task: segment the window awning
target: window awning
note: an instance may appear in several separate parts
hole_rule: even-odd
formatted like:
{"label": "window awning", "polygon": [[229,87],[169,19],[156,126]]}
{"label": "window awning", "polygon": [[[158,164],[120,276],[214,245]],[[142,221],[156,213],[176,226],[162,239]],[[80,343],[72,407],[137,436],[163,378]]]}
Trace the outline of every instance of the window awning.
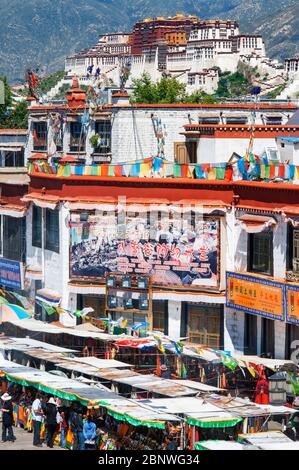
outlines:
{"label": "window awning", "polygon": [[23,150],[25,146],[25,143],[23,146],[17,145],[0,145],[0,151],[15,152],[19,152]]}
{"label": "window awning", "polygon": [[45,288],[41,289],[36,292],[36,300],[38,300],[47,304],[51,306],[59,306],[61,299],[61,295],[58,293],[49,289]]}
{"label": "window awning", "polygon": [[37,280],[43,280],[43,274],[42,270],[39,266],[35,266],[31,265],[26,268],[26,273],[25,275],[26,279]]}
{"label": "window awning", "polygon": [[15,218],[21,218],[25,216],[27,211],[27,208],[23,206],[18,206],[12,205],[6,204],[8,205],[0,205],[0,214],[5,216],[9,216]]}
{"label": "window awning", "polygon": [[59,197],[50,195],[43,195],[39,193],[34,193],[34,192],[24,196],[21,200],[24,202],[32,202],[37,206],[43,208],[47,208],[52,210],[56,209],[57,206],[60,201]]}
{"label": "window awning", "polygon": [[240,216],[238,219],[241,224],[242,229],[244,230],[248,233],[259,233],[263,231],[268,228],[273,227],[277,225],[277,222],[275,218],[267,216],[256,215],[252,214],[245,214],[247,215]]}
{"label": "window awning", "polygon": [[288,205],[290,206],[285,206],[281,208],[281,210],[282,216],[283,216],[286,223],[291,223],[293,226],[294,227],[298,228],[299,226],[299,210],[298,206],[294,205]]}

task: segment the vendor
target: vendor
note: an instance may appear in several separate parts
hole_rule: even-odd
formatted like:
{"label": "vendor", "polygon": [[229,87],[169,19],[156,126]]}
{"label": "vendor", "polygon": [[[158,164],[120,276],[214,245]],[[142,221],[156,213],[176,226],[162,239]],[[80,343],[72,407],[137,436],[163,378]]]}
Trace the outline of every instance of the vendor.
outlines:
{"label": "vendor", "polygon": [[169,370],[165,364],[164,363],[161,367],[161,378],[168,379],[172,378],[171,377],[171,371]]}
{"label": "vendor", "polygon": [[299,439],[299,412],[295,412],[289,422],[294,432],[294,437],[296,441]]}

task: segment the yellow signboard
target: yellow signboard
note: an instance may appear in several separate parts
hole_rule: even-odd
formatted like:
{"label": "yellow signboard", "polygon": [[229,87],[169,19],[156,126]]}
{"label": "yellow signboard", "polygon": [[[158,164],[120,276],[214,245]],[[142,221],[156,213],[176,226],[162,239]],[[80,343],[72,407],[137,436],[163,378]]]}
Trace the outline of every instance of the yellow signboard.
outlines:
{"label": "yellow signboard", "polygon": [[[248,313],[254,314],[277,320],[284,320],[284,305],[285,301],[284,290],[284,285],[282,284],[251,276],[227,272],[226,297],[226,305],[229,307],[244,311]],[[298,315],[299,313],[299,306],[298,308]]]}
{"label": "yellow signboard", "polygon": [[297,286],[293,286],[287,285],[286,288],[287,311],[287,317],[286,319],[288,323],[292,323],[299,324],[299,287]]}

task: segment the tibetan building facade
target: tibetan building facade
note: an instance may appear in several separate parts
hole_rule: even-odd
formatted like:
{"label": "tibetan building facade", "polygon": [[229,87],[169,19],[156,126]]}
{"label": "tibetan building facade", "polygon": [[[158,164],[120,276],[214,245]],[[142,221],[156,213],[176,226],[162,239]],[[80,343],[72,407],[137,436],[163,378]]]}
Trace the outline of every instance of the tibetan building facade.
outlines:
{"label": "tibetan building facade", "polygon": [[[266,354],[278,358],[291,357],[293,340],[299,339],[298,183],[299,173],[296,162],[280,161],[281,138],[294,139],[299,133],[294,105],[254,105],[176,106],[142,105],[133,107],[128,104],[126,95],[119,93],[114,96],[114,104],[95,109],[86,106],[86,94],[75,82],[64,106],[42,106],[31,101],[27,144],[25,157],[31,182],[22,190],[15,188],[14,210],[8,215],[16,221],[21,210],[25,228],[25,258],[23,264],[23,283],[9,287],[30,300],[35,309],[35,317],[47,321],[58,320],[69,326],[76,320],[68,313],[91,307],[96,317],[127,318],[129,327],[147,320],[151,329],[162,331],[174,338],[185,337],[189,343],[252,354]],[[250,163],[244,160],[244,151],[254,132],[254,148]],[[254,112],[256,120],[254,130],[251,120]],[[2,197],[1,211],[6,203]]]}

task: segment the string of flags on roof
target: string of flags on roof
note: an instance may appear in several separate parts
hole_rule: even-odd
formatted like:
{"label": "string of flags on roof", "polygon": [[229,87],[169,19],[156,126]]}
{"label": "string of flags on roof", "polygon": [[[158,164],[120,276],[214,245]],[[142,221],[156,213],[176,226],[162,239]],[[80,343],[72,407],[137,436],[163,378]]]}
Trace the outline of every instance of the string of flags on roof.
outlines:
{"label": "string of flags on roof", "polygon": [[156,177],[163,178],[184,178],[204,180],[236,181],[240,180],[263,181],[299,181],[299,166],[292,164],[275,162],[270,160],[265,156],[261,157],[251,154],[248,159],[244,157],[233,163],[217,163],[185,164],[169,161],[159,157],[151,157],[147,159],[126,162],[114,164],[102,164],[84,165],[79,162],[61,163],[50,163],[44,160],[28,161],[28,170],[30,174],[35,172],[49,174],[54,174],[58,177],[85,176],[150,178]]}

